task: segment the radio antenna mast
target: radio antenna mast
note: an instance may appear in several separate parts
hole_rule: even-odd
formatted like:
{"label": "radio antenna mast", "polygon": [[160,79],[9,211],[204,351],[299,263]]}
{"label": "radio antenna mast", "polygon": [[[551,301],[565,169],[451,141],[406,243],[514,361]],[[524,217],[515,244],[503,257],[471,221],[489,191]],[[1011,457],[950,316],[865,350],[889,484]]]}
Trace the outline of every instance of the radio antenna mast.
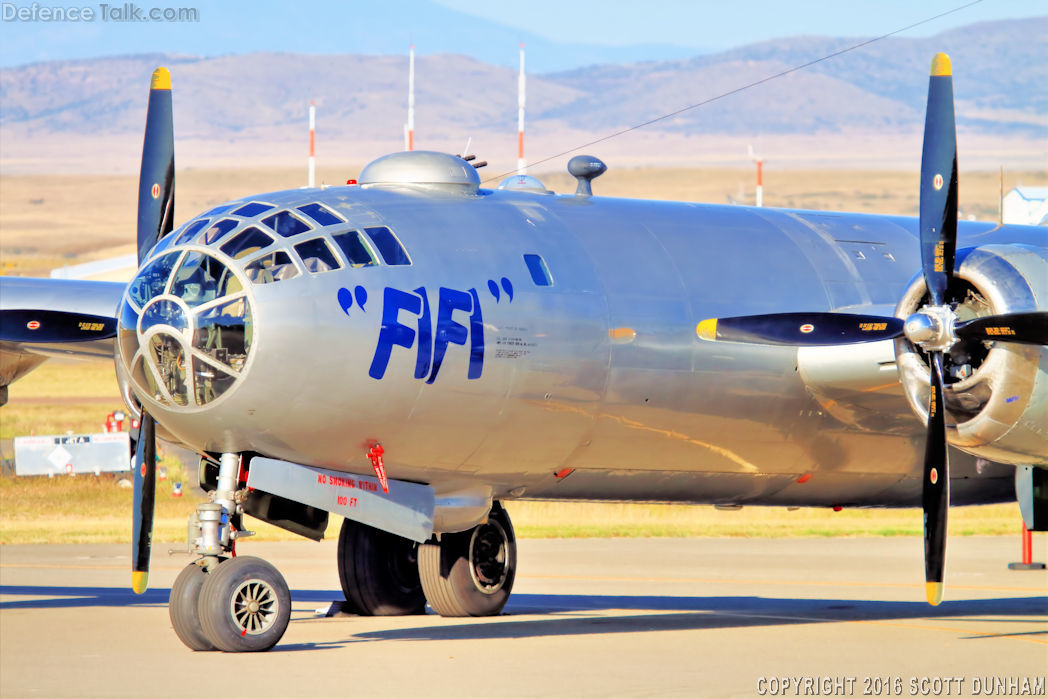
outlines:
{"label": "radio antenna mast", "polygon": [[525,64],[524,43],[520,43],[520,70],[518,80],[518,148],[517,175],[525,175],[527,170],[527,163],[524,157],[524,125],[525,103],[525,86],[526,82],[525,73]]}
{"label": "radio antenna mast", "polygon": [[764,159],[760,156],[755,154],[751,143],[748,147],[748,152],[750,159],[756,163],[756,183],[755,206],[762,207],[763,192],[762,173]]}
{"label": "radio antenna mast", "polygon": [[311,188],[315,186],[315,103],[311,99],[309,109],[309,146],[308,169],[307,186]]}
{"label": "radio antenna mast", "polygon": [[405,126],[405,150],[409,151],[413,151],[414,129],[414,107],[415,103],[414,92],[414,83],[415,79],[414,72],[415,61],[414,46],[412,43],[409,49],[409,75],[408,98],[408,113],[407,122]]}

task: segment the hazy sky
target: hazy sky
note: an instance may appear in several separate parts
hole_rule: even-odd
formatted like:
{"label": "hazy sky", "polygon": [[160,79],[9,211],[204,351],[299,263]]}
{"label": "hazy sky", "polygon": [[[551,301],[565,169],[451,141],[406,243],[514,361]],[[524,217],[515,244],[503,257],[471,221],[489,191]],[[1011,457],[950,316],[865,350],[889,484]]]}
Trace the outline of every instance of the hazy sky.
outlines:
{"label": "hazy sky", "polygon": [[[776,37],[807,34],[839,36],[868,36],[881,34],[967,4],[969,0],[739,0],[651,0],[647,2],[632,0],[526,0],[522,2],[480,3],[475,0],[435,0],[438,4],[535,33],[554,41],[622,45],[637,43],[665,43],[698,48],[723,49]],[[1042,15],[1048,12],[1048,3],[1043,0],[984,0],[901,36],[928,36],[950,28],[980,21]]]}
{"label": "hazy sky", "polygon": [[[591,63],[681,58],[705,51],[724,49],[771,38],[795,35],[877,36],[967,4],[969,0],[650,0],[524,0],[520,2],[478,2],[474,0],[315,0],[311,2],[279,0],[141,0],[132,4],[144,14],[154,9],[190,9],[196,21],[128,21],[102,8],[123,10],[124,1],[0,0],[0,66],[13,66],[40,61],[157,52],[211,56],[263,51],[318,53],[404,54],[409,43],[415,43],[419,54],[451,52],[465,54],[490,63],[513,65],[517,59],[516,44],[529,42],[529,67],[536,72],[567,69]],[[1046,0],[983,0],[901,35],[926,36],[978,21],[1048,14]],[[87,21],[57,21],[41,19],[38,8],[87,9],[93,16]]]}

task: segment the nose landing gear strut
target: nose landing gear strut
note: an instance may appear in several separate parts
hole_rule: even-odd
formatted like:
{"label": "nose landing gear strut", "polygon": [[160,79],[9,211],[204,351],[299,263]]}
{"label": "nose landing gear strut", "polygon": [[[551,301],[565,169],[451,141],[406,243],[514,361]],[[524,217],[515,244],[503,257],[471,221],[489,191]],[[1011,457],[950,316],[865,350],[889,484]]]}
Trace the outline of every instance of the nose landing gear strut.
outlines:
{"label": "nose landing gear strut", "polygon": [[169,606],[169,615],[176,634],[192,650],[204,651],[216,649],[229,652],[263,651],[273,647],[285,633],[290,617],[291,603],[289,589],[283,577],[274,566],[257,557],[235,557],[235,539],[248,533],[231,524],[240,521],[241,511],[238,502],[238,491],[241,480],[241,460],[237,453],[225,453],[220,456],[217,488],[212,495],[212,502],[201,504],[189,522],[192,551],[201,556],[180,573],[172,588]]}

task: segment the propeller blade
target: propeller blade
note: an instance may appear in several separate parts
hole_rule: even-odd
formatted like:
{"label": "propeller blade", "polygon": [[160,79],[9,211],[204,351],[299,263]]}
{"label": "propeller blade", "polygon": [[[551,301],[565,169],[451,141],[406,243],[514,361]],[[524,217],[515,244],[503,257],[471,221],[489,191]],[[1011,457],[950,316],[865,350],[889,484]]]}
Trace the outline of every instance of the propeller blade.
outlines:
{"label": "propeller blade", "polygon": [[939,53],[933,59],[929,84],[920,180],[920,210],[919,219],[921,252],[923,275],[931,297],[931,305],[939,306],[944,303],[946,290],[953,273],[956,245],[958,176],[951,62],[947,54]]}
{"label": "propeller blade", "polygon": [[47,310],[18,310],[0,310],[0,341],[24,343],[60,343],[99,340],[116,337],[116,318],[81,313]]}
{"label": "propeller blade", "polygon": [[924,527],[926,593],[929,604],[938,605],[943,598],[947,518],[949,503],[949,478],[944,406],[943,401],[943,353],[930,353],[931,377],[927,431],[923,472],[922,502]]}
{"label": "propeller blade", "polygon": [[978,318],[956,324],[955,329],[956,335],[961,338],[1011,342],[1025,344],[1048,345],[1048,312],[1028,312],[1026,313],[1005,314]]}
{"label": "propeller blade", "polygon": [[172,102],[170,74],[166,68],[160,67],[153,72],[149,97],[140,174],[138,208],[137,243],[139,265],[143,262],[147,253],[158,241],[172,230],[174,209],[174,156]]}
{"label": "propeller blade", "polygon": [[815,312],[811,313],[787,313],[745,316],[703,320],[696,327],[700,339],[761,344],[802,346],[834,345],[867,342],[895,338],[902,334],[904,321],[898,318],[867,315]]}
{"label": "propeller blade", "polygon": [[133,504],[132,563],[132,587],[135,593],[140,594],[144,593],[147,587],[154,513],[156,474],[156,459],[155,426],[153,417],[143,411],[138,438],[135,449]]}

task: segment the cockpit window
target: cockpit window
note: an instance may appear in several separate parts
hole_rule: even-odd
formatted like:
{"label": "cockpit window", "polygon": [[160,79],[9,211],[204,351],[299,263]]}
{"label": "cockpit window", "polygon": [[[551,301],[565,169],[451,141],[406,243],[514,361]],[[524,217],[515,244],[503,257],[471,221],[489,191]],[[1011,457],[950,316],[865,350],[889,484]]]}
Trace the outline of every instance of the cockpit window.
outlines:
{"label": "cockpit window", "polygon": [[217,241],[240,223],[236,220],[227,218],[218,221],[208,228],[200,238],[199,243],[204,245],[208,245]]}
{"label": "cockpit window", "polygon": [[177,303],[167,299],[162,299],[150,304],[143,315],[142,321],[144,328],[150,328],[156,325],[166,325],[180,331],[185,330],[188,326],[188,321],[185,313]]}
{"label": "cockpit window", "polygon": [[193,361],[193,376],[196,389],[195,397],[198,404],[204,405],[214,400],[231,387],[235,381],[236,377],[218,369],[212,365],[194,356]]}
{"label": "cockpit window", "polygon": [[321,273],[341,268],[341,265],[323,238],[315,238],[295,245],[295,249],[301,258],[307,271],[313,273]]}
{"label": "cockpit window", "polygon": [[233,212],[236,215],[241,216],[246,218],[250,218],[258,215],[273,208],[273,205],[257,202],[251,202],[243,206]]}
{"label": "cockpit window", "polygon": [[410,265],[411,261],[400,242],[389,228],[382,226],[366,228],[365,231],[377,248],[385,262],[390,265]]}
{"label": "cockpit window", "polygon": [[177,236],[175,233],[170,233],[161,239],[149,252],[146,257],[151,257],[165,250],[171,246]]}
{"label": "cockpit window", "polygon": [[249,279],[256,284],[267,284],[293,278],[299,275],[298,269],[292,262],[288,254],[283,251],[275,251],[253,261],[244,268]]}
{"label": "cockpit window", "polygon": [[184,406],[188,404],[186,373],[186,361],[184,349],[177,339],[165,333],[159,333],[153,336],[148,346],[152,352],[152,358],[159,369],[163,387],[168,391],[175,404]]}
{"label": "cockpit window", "polygon": [[[249,299],[239,272],[204,251],[169,252],[147,265],[132,283],[121,307],[117,335],[118,359],[128,371],[139,393],[168,406],[201,407],[217,399],[232,387],[246,367],[253,336],[253,320]],[[280,278],[299,273],[283,251],[265,257],[287,262],[291,271]]]}
{"label": "cockpit window", "polygon": [[250,347],[252,336],[251,316],[248,311],[246,298],[241,297],[229,303],[217,305],[202,313],[197,319],[197,328],[194,336],[193,345],[210,359],[236,371],[242,370]]}
{"label": "cockpit window", "polygon": [[186,226],[180,235],[179,235],[174,244],[179,245],[187,242],[204,226],[208,223],[208,219],[199,219]]}
{"label": "cockpit window", "polygon": [[345,222],[328,208],[318,203],[311,203],[297,208],[299,212],[303,212],[311,218],[321,226],[336,225]]}
{"label": "cockpit window", "polygon": [[222,252],[234,258],[238,259],[270,245],[274,242],[273,238],[259,229],[253,226],[245,229],[235,236],[221,247]]}
{"label": "cockpit window", "polygon": [[553,282],[547,266],[543,258],[537,254],[524,254],[523,257],[533,281],[538,286],[551,286]]}
{"label": "cockpit window", "polygon": [[377,264],[376,263],[374,256],[362,239],[360,232],[356,231],[349,232],[332,236],[332,238],[345,255],[347,260],[351,267],[363,267]]}
{"label": "cockpit window", "polygon": [[131,300],[141,308],[152,298],[163,293],[172,270],[181,255],[179,252],[171,252],[151,262],[132,282],[129,293]]}
{"label": "cockpit window", "polygon": [[283,237],[289,237],[309,231],[312,228],[308,224],[292,215],[289,211],[280,211],[262,220],[262,222]]}
{"label": "cockpit window", "polygon": [[180,298],[191,308],[207,303],[217,298],[241,291],[241,284],[225,265],[212,256],[197,252],[189,252],[174,276],[170,294]]}

